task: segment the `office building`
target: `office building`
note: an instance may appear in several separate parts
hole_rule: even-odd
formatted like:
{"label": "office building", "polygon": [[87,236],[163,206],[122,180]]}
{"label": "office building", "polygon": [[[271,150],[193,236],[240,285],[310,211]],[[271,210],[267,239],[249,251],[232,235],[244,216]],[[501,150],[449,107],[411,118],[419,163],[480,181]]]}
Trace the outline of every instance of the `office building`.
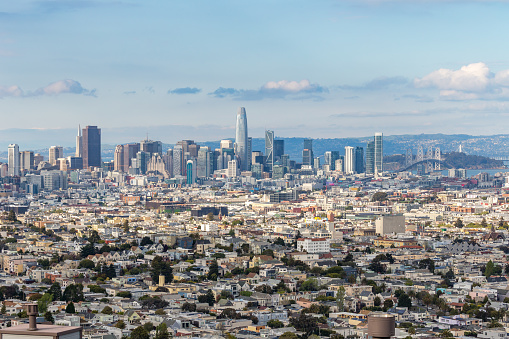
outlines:
{"label": "office building", "polygon": [[240,173],[239,170],[237,162],[235,159],[228,161],[227,174],[227,175],[229,178],[233,178],[239,176]]}
{"label": "office building", "polygon": [[279,161],[284,154],[284,140],[274,140],[274,158],[275,162]]}
{"label": "office building", "polygon": [[114,170],[117,171],[122,172],[124,171],[123,164],[124,156],[123,149],[124,149],[123,145],[117,145],[114,152]]}
{"label": "office building", "polygon": [[265,160],[266,168],[268,172],[272,172],[275,160],[274,149],[274,131],[269,130],[265,130],[265,153],[266,157]]}
{"label": "office building", "polygon": [[57,165],[57,161],[59,158],[63,158],[63,147],[61,146],[51,146],[49,149],[49,163],[53,166]]}
{"label": "office building", "polygon": [[9,176],[19,176],[20,174],[20,159],[19,146],[16,144],[10,144],[8,147],[8,172]]}
{"label": "office building", "polygon": [[334,170],[340,172],[344,173],[344,158],[345,157],[341,156],[335,161]]}
{"label": "office building", "polygon": [[140,151],[142,151],[148,153],[150,158],[154,153],[156,153],[162,154],[162,142],[160,141],[156,141],[145,139],[147,140],[142,140],[140,143]]}
{"label": "office building", "polygon": [[122,171],[127,173],[128,172],[130,167],[136,167],[133,165],[133,161],[140,150],[140,144],[138,143],[133,143],[129,144],[123,145],[123,154]]}
{"label": "office building", "polygon": [[201,147],[198,152],[197,163],[197,177],[202,178],[206,178],[211,176],[213,166],[212,163],[212,152],[211,152],[209,147]]}
{"label": "office building", "polygon": [[366,152],[366,166],[365,170],[366,174],[373,175],[375,172],[375,145],[374,141],[370,141],[367,143]]}
{"label": "office building", "polygon": [[21,152],[20,153],[20,166],[21,170],[24,170],[29,171],[34,169],[34,152],[30,151],[23,151]]}
{"label": "office building", "polygon": [[405,215],[386,215],[378,218],[375,222],[376,229],[376,233],[381,236],[391,234],[405,233],[406,229],[405,222]]}
{"label": "office building", "polygon": [[183,172],[182,169],[182,160],[184,155],[182,145],[177,144],[173,149],[173,177],[181,176]]}
{"label": "office building", "polygon": [[196,183],[197,171],[196,160],[192,159],[190,160],[188,160],[186,164],[186,175],[187,179],[186,181],[187,185],[191,185],[195,183]]}
{"label": "office building", "polygon": [[248,134],[247,117],[246,112],[244,107],[239,107],[237,114],[236,127],[235,150],[235,154],[239,162],[240,168],[242,172],[250,169],[248,167],[250,154],[248,154]]}
{"label": "office building", "polygon": [[355,164],[356,162],[354,148],[350,146],[346,146],[345,148],[344,167],[344,173],[348,175],[350,174],[354,174],[355,172]]}
{"label": "office building", "polygon": [[336,169],[335,168],[336,160],[340,159],[339,158],[339,152],[337,151],[326,151],[324,155],[324,165],[329,165],[331,171]]}
{"label": "office building", "polygon": [[319,157],[315,157],[313,163],[313,169],[316,170],[320,169],[320,159]]}
{"label": "office building", "polygon": [[97,128],[97,126],[86,126],[82,131],[82,148],[83,168],[88,169],[91,167],[101,167],[102,163],[101,156],[101,129]]}
{"label": "office building", "polygon": [[140,173],[142,174],[146,174],[147,170],[148,161],[149,161],[151,157],[150,153],[142,151],[138,151],[136,155],[137,168],[138,168]]}
{"label": "office building", "polygon": [[233,149],[234,148],[234,144],[233,141],[226,139],[224,139],[220,141],[220,147],[221,149],[225,148],[229,148]]}
{"label": "office building", "polygon": [[65,172],[63,172],[59,170],[52,170],[48,171],[41,171],[41,175],[43,178],[44,189],[47,191],[50,191],[62,189],[66,189],[67,187],[67,180]]}
{"label": "office building", "polygon": [[383,134],[381,133],[375,133],[374,140],[374,151],[375,159],[374,157],[375,171],[377,173],[382,173],[383,171]]}
{"label": "office building", "polygon": [[357,146],[355,149],[355,172],[358,173],[363,173],[365,172],[364,165],[364,149],[361,147]]}
{"label": "office building", "polygon": [[78,157],[82,157],[83,155],[82,135],[82,131],[80,126],[79,124],[78,133],[78,134],[76,138],[76,149],[75,156]]}
{"label": "office building", "polygon": [[313,153],[312,144],[313,139],[304,139],[303,144],[304,144],[303,149],[302,156],[303,160],[302,164],[305,165],[312,166],[314,157]]}
{"label": "office building", "polygon": [[68,169],[73,170],[79,169],[83,169],[83,159],[80,157],[69,156],[68,158],[67,156]]}

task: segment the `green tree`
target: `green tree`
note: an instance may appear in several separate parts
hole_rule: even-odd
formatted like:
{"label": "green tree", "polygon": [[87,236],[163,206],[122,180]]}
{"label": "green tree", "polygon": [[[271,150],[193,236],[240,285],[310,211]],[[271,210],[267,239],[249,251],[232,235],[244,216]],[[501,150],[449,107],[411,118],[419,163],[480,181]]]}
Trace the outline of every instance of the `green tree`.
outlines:
{"label": "green tree", "polygon": [[484,272],[486,277],[491,277],[489,276],[493,275],[494,270],[495,266],[493,262],[490,259],[486,265],[485,272]]}
{"label": "green tree", "polygon": [[54,282],[56,283],[53,283],[47,292],[48,293],[52,295],[53,299],[53,300],[57,301],[62,299],[62,290],[60,285],[58,282]]}
{"label": "green tree", "polygon": [[53,295],[50,293],[46,293],[37,301],[38,305],[38,309],[40,313],[45,313],[47,310],[48,306],[53,300]]}
{"label": "green tree", "polygon": [[55,321],[53,316],[51,312],[47,311],[44,314],[44,319],[47,321],[52,323],[53,325],[54,321]]}
{"label": "green tree", "polygon": [[169,332],[165,323],[161,323],[161,324],[157,326],[156,330],[156,334],[154,338],[155,339],[169,339],[170,335],[169,336]]}
{"label": "green tree", "polygon": [[279,338],[280,339],[299,339],[299,338],[295,333],[291,332],[286,332],[282,334]]}
{"label": "green tree", "polygon": [[102,309],[101,313],[104,314],[110,315],[113,314],[113,310],[110,306],[106,306]]}
{"label": "green tree", "polygon": [[83,285],[81,284],[72,284],[68,286],[65,289],[62,297],[65,301],[69,302],[71,301],[73,302],[77,302],[84,301],[83,289]]}
{"label": "green tree", "polygon": [[455,227],[458,228],[463,228],[464,226],[464,225],[461,219],[459,218],[458,217],[454,224]]}
{"label": "green tree", "polygon": [[385,311],[393,307],[394,305],[393,301],[390,299],[385,299],[383,303],[383,307]]}
{"label": "green tree", "polygon": [[8,216],[7,220],[13,222],[18,222],[18,220],[14,211],[15,210],[10,210],[8,214]]}
{"label": "green tree", "polygon": [[132,297],[132,296],[131,292],[127,291],[121,291],[117,293],[116,296],[120,297],[125,298],[131,299]]}
{"label": "green tree", "polygon": [[88,239],[89,243],[93,244],[95,243],[99,243],[101,239],[97,231],[95,230],[94,229],[91,233],[90,237]]}
{"label": "green tree", "polygon": [[344,286],[340,286],[338,290],[337,297],[337,303],[338,309],[340,312],[344,311],[344,304],[346,292]]}
{"label": "green tree", "polygon": [[123,223],[123,229],[125,233],[128,233],[129,231],[129,222],[126,218]]}
{"label": "green tree", "polygon": [[488,226],[485,218],[482,218],[481,225],[480,223],[481,227],[486,228]]}
{"label": "green tree", "polygon": [[65,312],[68,313],[72,314],[76,313],[74,304],[75,303],[71,302],[66,306]]}
{"label": "green tree", "polygon": [[143,237],[140,243],[140,246],[152,245],[153,243],[153,242],[148,236],[144,236],[146,237]]}
{"label": "green tree", "polygon": [[80,256],[83,258],[87,258],[89,255],[93,255],[96,254],[96,250],[93,244],[91,243],[89,243],[82,247],[82,248],[80,252]]}
{"label": "green tree", "polygon": [[143,326],[148,333],[149,333],[153,330],[154,326],[152,322],[145,322],[147,323],[143,324]]}
{"label": "green tree", "polygon": [[95,266],[95,265],[93,261],[88,259],[85,259],[80,261],[78,269],[79,268],[93,269]]}
{"label": "green tree", "polygon": [[215,300],[214,295],[211,289],[209,289],[206,294],[198,296],[198,301],[201,303],[208,303],[210,307],[211,306],[215,303]]}
{"label": "green tree", "polygon": [[406,307],[410,308],[412,306],[412,302],[410,297],[405,293],[402,293],[398,298],[398,307]]}
{"label": "green tree", "polygon": [[165,282],[168,283],[172,282],[173,278],[173,273],[172,275],[173,270],[171,266],[170,262],[164,261],[162,257],[158,256],[157,256],[152,260],[151,269],[151,276],[154,283],[158,281],[159,281],[159,276],[161,275],[165,276]]}
{"label": "green tree", "polygon": [[206,217],[208,221],[213,221],[214,219],[214,214],[211,212],[210,211],[207,215],[207,217]]}
{"label": "green tree", "polygon": [[284,324],[280,321],[276,319],[272,319],[268,321],[267,324],[270,328],[280,328],[284,327]]}
{"label": "green tree", "polygon": [[138,326],[131,332],[130,339],[150,339],[150,335],[149,334],[143,326]]}
{"label": "green tree", "polygon": [[121,329],[125,329],[126,325],[124,321],[123,320],[119,320],[115,325],[115,327]]}
{"label": "green tree", "polygon": [[378,192],[374,193],[371,199],[372,202],[383,201],[387,199],[387,193],[385,192]]}
{"label": "green tree", "polygon": [[209,270],[207,278],[210,280],[217,280],[217,279],[219,275],[219,267],[217,263],[217,260],[214,260],[209,267]]}
{"label": "green tree", "polygon": [[317,279],[310,278],[308,279],[302,283],[299,289],[301,291],[318,291],[319,288]]}

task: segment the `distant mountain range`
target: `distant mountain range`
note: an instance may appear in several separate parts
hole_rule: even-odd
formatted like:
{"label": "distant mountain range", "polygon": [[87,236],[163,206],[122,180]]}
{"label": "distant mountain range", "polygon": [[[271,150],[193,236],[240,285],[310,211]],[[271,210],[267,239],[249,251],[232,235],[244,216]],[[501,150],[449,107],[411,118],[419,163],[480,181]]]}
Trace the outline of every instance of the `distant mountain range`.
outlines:
{"label": "distant mountain range", "polygon": [[[439,147],[443,153],[458,151],[461,146],[463,152],[474,155],[480,155],[488,157],[509,158],[509,134],[485,136],[433,134],[422,134],[418,135],[394,135],[384,136],[384,155],[405,154],[408,148],[412,148],[414,156],[417,152],[417,147],[422,146],[425,153],[429,147]],[[73,146],[77,130],[70,129],[56,130],[11,129],[0,131],[0,149],[5,150],[0,153],[0,161],[5,161],[7,157],[7,147],[9,143],[15,142],[20,145],[20,150],[31,150],[42,154],[47,158],[49,146],[54,145],[70,146],[64,148],[64,156],[74,154],[75,150]],[[353,138],[313,139],[313,150],[315,156],[323,156],[326,151],[335,150],[344,155],[344,146],[360,146],[365,148],[368,141],[373,140],[373,136]],[[126,140],[125,135],[138,135],[139,131],[134,134],[132,128],[120,129],[103,130],[103,158],[111,161],[116,143],[126,143],[140,141],[133,138]],[[298,161],[302,159],[303,138],[275,138],[285,140],[285,153],[290,155],[291,159]],[[263,138],[253,138],[252,151],[264,151],[265,147]],[[197,142],[201,145],[210,147],[214,149],[219,147],[219,140],[215,141]],[[178,133],[168,135],[185,137],[186,128]],[[149,135],[150,139],[161,140],[155,137],[160,133],[153,133],[156,135]],[[174,144],[164,144],[163,149],[171,148]],[[114,135],[118,135],[118,140],[111,140]],[[210,133],[202,134],[204,138]],[[104,137],[105,133],[108,137]]]}

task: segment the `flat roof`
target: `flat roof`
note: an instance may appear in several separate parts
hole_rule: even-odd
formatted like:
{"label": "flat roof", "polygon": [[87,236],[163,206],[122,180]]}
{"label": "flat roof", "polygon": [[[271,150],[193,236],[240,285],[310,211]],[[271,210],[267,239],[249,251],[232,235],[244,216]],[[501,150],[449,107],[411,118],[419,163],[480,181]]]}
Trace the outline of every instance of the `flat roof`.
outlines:
{"label": "flat roof", "polygon": [[29,331],[29,324],[22,324],[17,326],[0,329],[0,334],[12,334],[21,335],[44,336],[58,336],[79,331],[83,330],[81,327],[71,326],[61,326],[53,325],[37,324],[37,330]]}

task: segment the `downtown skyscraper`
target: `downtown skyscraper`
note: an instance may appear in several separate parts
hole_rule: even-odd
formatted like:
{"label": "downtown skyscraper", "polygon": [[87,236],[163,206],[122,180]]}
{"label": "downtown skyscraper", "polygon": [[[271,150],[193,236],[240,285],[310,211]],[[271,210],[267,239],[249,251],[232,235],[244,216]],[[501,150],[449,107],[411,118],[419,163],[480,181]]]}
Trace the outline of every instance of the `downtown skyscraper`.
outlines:
{"label": "downtown skyscraper", "polygon": [[383,134],[381,133],[375,133],[374,140],[374,159],[375,173],[382,173],[383,171]]}
{"label": "downtown skyscraper", "polygon": [[235,153],[240,164],[240,171],[246,171],[250,169],[250,158],[251,156],[250,143],[248,139],[248,134],[247,119],[246,112],[244,107],[239,107],[237,114],[236,127],[235,149]]}
{"label": "downtown skyscraper", "polygon": [[97,126],[86,126],[82,131],[82,148],[83,166],[86,170],[91,167],[101,167],[102,163],[101,156],[101,129],[97,128]]}

